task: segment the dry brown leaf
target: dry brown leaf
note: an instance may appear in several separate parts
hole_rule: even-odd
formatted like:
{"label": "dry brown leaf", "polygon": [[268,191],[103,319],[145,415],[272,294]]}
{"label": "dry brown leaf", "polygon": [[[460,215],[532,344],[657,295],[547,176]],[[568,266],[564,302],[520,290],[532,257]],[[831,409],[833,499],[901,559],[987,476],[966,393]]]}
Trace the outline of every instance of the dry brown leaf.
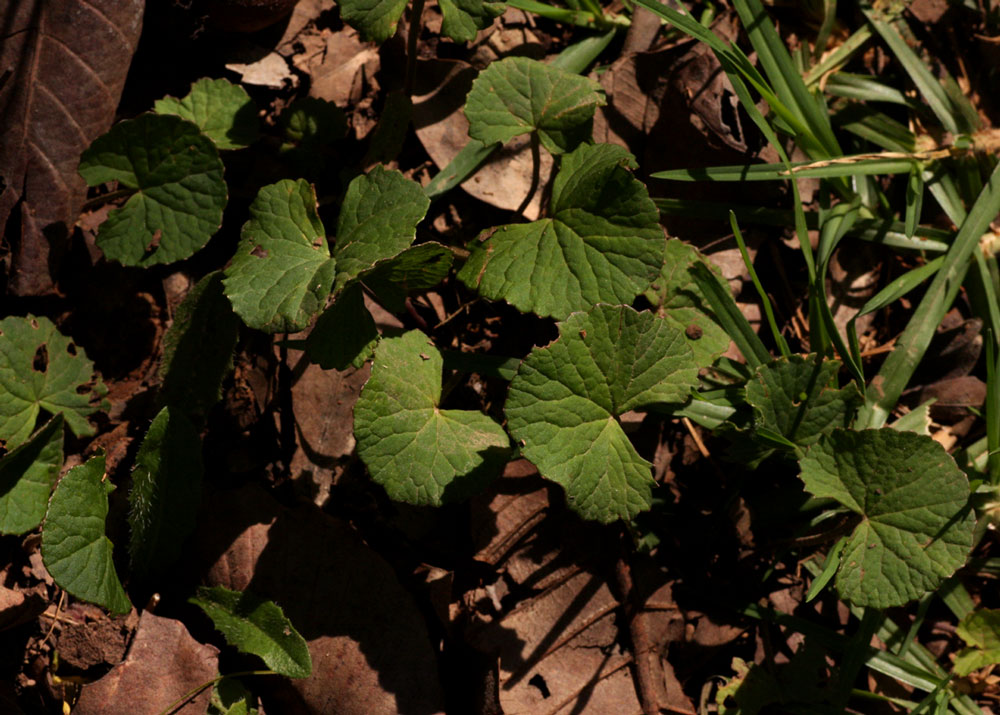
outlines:
{"label": "dry brown leaf", "polygon": [[205,526],[197,542],[207,563],[206,583],[250,592],[275,600],[308,643],[314,666],[312,677],[273,685],[280,712],[337,713],[341,715],[371,715],[405,713],[428,715],[442,710],[443,702],[435,657],[422,616],[388,564],[362,542],[350,527],[308,504],[295,509],[284,508],[258,488],[249,488],[217,494],[207,501]]}
{"label": "dry brown leaf", "polygon": [[[212,646],[199,643],[192,638],[182,623],[172,619],[160,617],[146,611],[142,615],[126,658],[101,679],[84,687],[79,701],[73,712],[79,715],[154,715],[162,711],[177,699],[194,688],[213,679],[218,671],[218,650]],[[194,715],[206,711],[212,689],[208,689],[174,712]]]}
{"label": "dry brown leaf", "polygon": [[86,187],[76,170],[81,152],[111,125],[141,28],[144,0],[62,0],[58,2],[30,0],[5,4],[0,47],[0,176],[6,184],[0,196],[0,230],[12,253],[9,290],[16,295],[40,295],[53,290],[53,271],[84,199]]}
{"label": "dry brown leaf", "polygon": [[486,653],[497,652],[500,657],[500,701],[505,713],[531,715],[579,712],[628,714],[641,712],[630,670],[631,656],[619,649],[620,635],[614,619],[619,605],[605,581],[590,573],[579,571],[570,578],[521,604],[501,620],[487,626],[475,636],[475,646]]}
{"label": "dry brown leaf", "polygon": [[[413,123],[418,137],[426,150],[439,169],[445,168],[469,140],[468,131],[469,125],[462,108],[477,71],[465,62],[435,59],[418,61],[417,81],[413,99]],[[531,185],[532,163],[527,136],[514,139],[505,145],[461,187],[472,196],[499,208],[513,211],[518,208],[527,195]],[[552,158],[547,152],[541,151],[540,187],[547,185],[552,169]],[[543,191],[538,190],[523,215],[530,220],[538,219]]]}
{"label": "dry brown leaf", "polygon": [[[380,60],[377,47],[369,43],[362,42],[357,32],[350,27],[342,31],[310,38],[310,43],[306,45],[307,52],[292,59],[298,68],[311,76],[310,96],[333,102],[344,109],[357,103],[365,93],[366,84],[376,91],[378,87],[375,78],[380,68]],[[320,44],[319,48],[309,51],[312,44]]]}

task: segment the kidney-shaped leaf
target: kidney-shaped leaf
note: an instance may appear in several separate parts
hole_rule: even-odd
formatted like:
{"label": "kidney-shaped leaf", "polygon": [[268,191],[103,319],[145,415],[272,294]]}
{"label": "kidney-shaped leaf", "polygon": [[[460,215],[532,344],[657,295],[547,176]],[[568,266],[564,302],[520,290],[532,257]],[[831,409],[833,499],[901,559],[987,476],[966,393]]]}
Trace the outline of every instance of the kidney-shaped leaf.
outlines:
{"label": "kidney-shaped leaf", "polygon": [[43,563],[56,583],[67,592],[82,600],[98,604],[118,613],[128,613],[131,609],[131,604],[120,583],[112,559],[113,545],[105,534],[105,523],[108,511],[108,495],[115,486],[105,478],[105,456],[100,454],[67,473],[59,483],[50,500],[43,527],[41,548]]}
{"label": "kidney-shaped leaf", "polygon": [[347,23],[359,31],[362,39],[379,43],[383,42],[394,34],[398,22],[407,4],[407,0],[342,0],[338,4],[341,18]]}
{"label": "kidney-shaped leaf", "polygon": [[270,332],[293,332],[304,329],[323,306],[332,288],[336,262],[331,258],[323,225],[318,215],[315,192],[309,182],[301,180],[285,180],[263,187],[250,207],[251,218],[243,227],[241,241],[224,280],[225,291],[238,315],[251,327]]}
{"label": "kidney-shaped leaf", "polygon": [[550,153],[559,154],[571,151],[590,137],[595,109],[606,104],[599,84],[595,81],[527,57],[509,57],[492,63],[478,75],[467,97],[465,112],[470,124],[469,135],[487,145],[498,142],[504,143],[518,136],[537,132],[541,143]]}
{"label": "kidney-shaped leaf", "polygon": [[60,414],[53,418],[29,440],[0,459],[0,534],[22,534],[37,527],[43,519],[52,487],[58,477],[63,461],[63,419]]}
{"label": "kidney-shaped leaf", "polygon": [[492,2],[481,0],[440,0],[439,4],[443,17],[441,32],[457,42],[470,42],[474,40],[477,32],[489,26],[495,18],[504,12],[505,6],[504,2]]}
{"label": "kidney-shaped leaf", "polygon": [[154,109],[158,114],[176,115],[192,122],[221,149],[237,149],[247,146],[257,140],[259,131],[256,105],[243,88],[224,79],[203,78],[192,84],[189,94],[182,99],[166,97],[155,102]]}
{"label": "kidney-shaped leaf", "polygon": [[294,628],[279,606],[272,601],[261,598],[249,592],[233,591],[220,586],[211,588],[199,587],[197,596],[189,601],[201,608],[212,620],[215,626],[223,635],[228,643],[242,652],[260,656],[269,667],[277,673],[295,678],[308,678],[312,672],[312,661],[306,642]]}
{"label": "kidney-shaped leaf", "polygon": [[618,519],[629,519],[651,506],[651,464],[639,455],[629,441],[618,419],[621,414],[640,407],[684,402],[697,382],[699,368],[681,330],[648,312],[639,313],[629,307],[597,305],[588,313],[575,313],[559,326],[559,338],[545,348],[535,348],[521,364],[512,382],[505,409],[511,434],[522,447],[522,454],[537,466],[541,475],[564,486],[570,506],[587,519],[609,523]]}
{"label": "kidney-shaped leaf", "polygon": [[173,115],[145,114],[134,119],[121,122],[91,144],[81,157],[78,171],[91,187],[111,180],[134,192],[122,208],[112,210],[98,232],[97,243],[108,258],[129,266],[145,266],[176,261],[189,257],[203,246],[220,226],[227,196],[222,163],[215,144],[201,133],[197,125]]}
{"label": "kidney-shaped leaf", "polygon": [[803,446],[815,443],[821,435],[839,427],[847,427],[856,407],[863,401],[863,397],[853,382],[842,388],[832,387],[842,364],[837,360],[823,360],[814,355],[793,355],[786,358],[780,358],[757,368],[754,378],[746,386],[747,402],[753,406],[757,425],[774,431],[790,441]]}
{"label": "kidney-shaped leaf", "polygon": [[835,430],[815,443],[800,461],[801,473],[806,489],[817,497],[833,498],[862,517],[842,552],[836,583],[840,596],[856,605],[883,608],[899,606],[934,590],[964,564],[971,546],[975,519],[968,506],[969,488],[967,478],[940,444],[923,435],[886,428],[860,431]]}
{"label": "kidney-shaped leaf", "polygon": [[633,162],[630,154],[619,146],[603,145],[583,145],[563,159],[561,168],[553,184],[551,217],[530,223],[503,226],[477,246],[459,274],[460,280],[489,299],[503,299],[521,310],[562,319],[574,311],[586,310],[596,303],[628,304],[652,283],[662,265],[665,243],[656,208],[642,183],[634,179],[625,167]]}
{"label": "kidney-shaped leaf", "polygon": [[371,377],[362,390],[354,411],[358,453],[374,480],[383,486],[392,499],[413,504],[436,505],[464,498],[480,488],[497,475],[508,455],[509,441],[503,429],[485,414],[473,411],[440,409],[443,361],[441,356],[428,337],[419,331],[411,331],[398,338],[384,338],[376,348]]}
{"label": "kidney-shaped leaf", "polygon": [[86,417],[99,409],[106,407],[106,403],[97,400],[106,391],[99,379],[92,387],[88,387],[94,377],[93,364],[82,350],[59,332],[48,318],[29,315],[25,317],[8,317],[0,322],[0,440],[5,440],[8,450],[22,444],[33,431],[40,410],[63,415],[72,432],[79,436],[91,436],[94,432]]}
{"label": "kidney-shaped leaf", "polygon": [[415,237],[417,225],[426,213],[430,203],[419,184],[404,177],[400,172],[387,170],[377,165],[368,174],[359,176],[350,183],[339,215],[336,238],[333,254],[337,263],[335,291],[339,291],[348,282],[374,266],[377,262],[394,257],[409,247]]}

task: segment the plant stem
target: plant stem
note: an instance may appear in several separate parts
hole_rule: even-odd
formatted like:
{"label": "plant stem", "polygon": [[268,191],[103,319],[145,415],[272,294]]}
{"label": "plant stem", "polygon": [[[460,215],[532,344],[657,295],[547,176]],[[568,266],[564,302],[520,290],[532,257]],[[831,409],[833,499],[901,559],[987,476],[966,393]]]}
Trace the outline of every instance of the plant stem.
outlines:
{"label": "plant stem", "polygon": [[531,182],[528,193],[520,205],[514,212],[523,215],[529,206],[538,187],[540,180],[540,143],[537,131],[530,134],[530,146],[532,162],[532,173]]}
{"label": "plant stem", "polygon": [[404,92],[407,97],[412,96],[415,79],[415,70],[418,40],[421,29],[421,21],[425,0],[413,0],[411,8],[409,25],[407,35],[407,47],[406,72],[404,86]]}

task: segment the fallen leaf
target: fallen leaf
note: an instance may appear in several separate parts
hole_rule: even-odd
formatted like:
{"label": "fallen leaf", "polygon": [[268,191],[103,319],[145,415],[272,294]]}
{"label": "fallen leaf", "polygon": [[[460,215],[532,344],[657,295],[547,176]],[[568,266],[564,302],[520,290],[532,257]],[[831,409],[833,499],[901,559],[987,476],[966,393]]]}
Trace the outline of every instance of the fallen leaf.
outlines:
{"label": "fallen leaf", "polygon": [[285,683],[271,683],[279,711],[371,715],[405,713],[429,715],[443,710],[443,697],[438,677],[437,662],[422,616],[386,561],[363,543],[347,524],[327,516],[311,504],[288,510],[259,489],[249,488],[217,494],[207,500],[205,526],[197,542],[206,564],[205,582],[273,599],[308,642],[313,664],[313,676]]}
{"label": "fallen leaf", "polygon": [[84,199],[86,186],[75,170],[82,151],[111,125],[141,28],[144,0],[70,0],[54,3],[36,0],[6,4],[3,37],[0,53],[0,117],[0,174],[7,183],[0,195],[0,231],[12,248],[9,291],[17,295],[39,295],[53,290],[53,272]]}
{"label": "fallen leaf", "polygon": [[[157,616],[147,611],[141,616],[137,630],[126,658],[101,679],[84,687],[74,711],[77,715],[153,715],[160,712],[190,690],[214,678],[218,670],[218,650],[210,645],[204,645],[194,640],[180,621]],[[173,713],[205,713],[212,690],[207,689]]]}

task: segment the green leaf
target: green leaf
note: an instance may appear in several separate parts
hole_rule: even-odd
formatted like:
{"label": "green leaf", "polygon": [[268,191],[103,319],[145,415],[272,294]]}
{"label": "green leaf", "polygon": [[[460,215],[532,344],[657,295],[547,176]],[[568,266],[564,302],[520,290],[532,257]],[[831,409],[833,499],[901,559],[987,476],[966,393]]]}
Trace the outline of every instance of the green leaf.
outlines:
{"label": "green leaf", "polygon": [[0,322],[0,433],[0,440],[5,440],[7,449],[12,449],[27,440],[34,429],[41,409],[53,415],[62,414],[72,432],[78,436],[89,436],[95,434],[86,417],[101,409],[108,409],[107,401],[98,401],[106,392],[104,385],[94,374],[93,365],[83,350],[59,332],[48,318],[29,315],[25,317],[8,317]]}
{"label": "green leaf", "polygon": [[477,491],[497,476],[509,453],[509,440],[501,427],[485,414],[473,411],[440,409],[442,381],[442,357],[428,337],[419,331],[411,331],[398,338],[384,338],[376,348],[371,377],[363,389],[354,409],[355,425],[358,453],[374,480],[383,486],[392,499],[417,504],[438,506],[446,502],[459,500]]}
{"label": "green leaf", "polygon": [[505,409],[511,434],[522,448],[522,454],[537,466],[542,476],[564,486],[570,506],[585,518],[609,523],[619,519],[630,519],[651,506],[651,464],[636,453],[617,419],[628,410],[684,402],[698,381],[698,366],[681,330],[649,312],[639,313],[629,307],[598,305],[587,313],[575,313],[559,326],[559,338],[545,348],[535,348],[522,363],[511,384]]}
{"label": "green leaf", "polygon": [[242,652],[260,656],[270,669],[279,674],[294,678],[308,678],[312,672],[311,658],[306,642],[284,615],[280,607],[272,601],[261,598],[249,592],[234,591],[221,587],[199,587],[197,596],[188,600],[203,610],[211,619],[217,630],[221,632],[228,643]]}
{"label": "green leaf", "polygon": [[197,512],[200,504],[203,473],[200,435],[181,410],[165,406],[152,422],[137,453],[130,497],[129,523],[131,534],[129,549],[132,573],[137,579],[146,579],[163,573],[181,554],[185,540],[195,528]]}
{"label": "green leaf", "polygon": [[208,715],[255,715],[259,711],[250,704],[256,701],[251,693],[237,677],[225,677],[217,683],[209,702]]}
{"label": "green leaf", "polygon": [[307,171],[317,171],[322,169],[329,159],[329,148],[334,142],[343,138],[347,131],[347,123],[345,113],[332,102],[313,97],[300,97],[285,109],[280,116],[280,124],[288,141],[282,145],[281,151]]}
{"label": "green leaf", "polygon": [[112,210],[98,231],[97,244],[108,258],[130,266],[146,266],[177,261],[188,257],[200,249],[219,228],[227,201],[227,189],[223,177],[223,165],[215,145],[195,124],[171,115],[145,114],[134,119],[121,122],[91,144],[81,157],[78,171],[90,187],[115,180],[121,187],[135,191],[122,208]]}
{"label": "green leaf", "polygon": [[161,384],[158,396],[160,403],[181,409],[194,421],[200,421],[221,398],[223,380],[232,369],[232,356],[238,338],[239,320],[223,292],[222,271],[215,271],[202,278],[190,291],[175,312],[173,323],[164,336],[164,349],[159,371]]}
{"label": "green leaf", "polygon": [[481,0],[440,0],[439,4],[443,17],[441,32],[457,42],[470,42],[474,40],[477,32],[489,26],[493,19],[504,13],[505,3],[501,2],[485,2]]}
{"label": "green leaf", "polygon": [[902,605],[934,590],[964,564],[971,547],[975,519],[967,505],[969,494],[968,480],[945,450],[934,439],[913,433],[886,428],[860,431],[835,430],[811,447],[799,464],[806,489],[817,497],[833,498],[863,518],[850,537],[842,556],[836,584],[840,597],[858,606],[886,608]]}
{"label": "green leaf", "polygon": [[504,143],[518,136],[537,132],[542,145],[554,155],[571,151],[591,137],[593,115],[597,107],[606,104],[597,82],[525,57],[509,57],[490,64],[475,80],[467,98],[465,112],[470,124],[469,136],[487,145],[497,142]]}
{"label": "green leaf", "polygon": [[113,546],[105,534],[105,523],[108,511],[108,496],[115,486],[105,478],[105,456],[101,453],[69,471],[59,483],[50,500],[42,531],[41,551],[44,565],[57,584],[70,594],[82,600],[98,604],[114,612],[127,614],[132,606],[119,581],[112,558]]}
{"label": "green leaf", "polygon": [[704,366],[709,365],[728,348],[731,339],[716,319],[693,273],[694,264],[703,264],[710,267],[698,250],[677,239],[668,239],[666,244],[665,259],[659,275],[644,295],[658,309],[657,313],[683,330],[697,362]]}
{"label": "green leaf", "polygon": [[817,355],[793,355],[787,358],[780,358],[757,368],[753,379],[746,386],[747,401],[754,409],[756,426],[774,431],[794,444],[805,446],[812,444],[835,428],[848,426],[856,408],[862,403],[863,397],[853,382],[840,389],[834,387],[841,365],[839,360],[823,360]]}
{"label": "green leaf", "polygon": [[598,302],[628,304],[652,283],[663,263],[665,243],[657,212],[642,183],[633,178],[625,167],[634,163],[630,154],[620,147],[607,144],[583,145],[563,158],[562,167],[553,184],[550,217],[530,223],[502,226],[478,244],[458,276],[461,281],[489,299],[502,299],[522,310],[563,319],[575,310],[586,310]]}
{"label": "green leaf", "polygon": [[955,661],[953,669],[956,674],[964,677],[977,670],[1000,662],[1000,610],[992,609],[980,609],[969,614],[959,622],[956,631],[969,647],[961,651]]}
{"label": "green leaf", "polygon": [[253,143],[260,137],[256,105],[243,88],[224,79],[202,78],[192,84],[189,94],[182,99],[166,97],[155,102],[154,111],[159,114],[176,115],[193,123],[222,150],[240,149]]}
{"label": "green leaf", "polygon": [[428,289],[437,285],[448,275],[453,261],[453,253],[447,247],[435,242],[430,242],[411,247],[391,260],[381,262],[362,276],[363,283],[375,294],[382,305],[392,312],[399,313],[405,311],[405,299],[408,294]]}
{"label": "green leaf", "polygon": [[243,227],[241,241],[224,280],[225,291],[238,315],[251,327],[269,332],[294,332],[304,329],[325,303],[333,284],[336,264],[330,255],[324,228],[317,212],[315,191],[307,181],[301,180],[285,180],[263,187],[250,207],[250,219]]}
{"label": "green leaf", "polygon": [[37,527],[44,517],[51,490],[57,479],[63,462],[63,417],[59,414],[53,418],[29,440],[0,459],[0,534],[22,534]]}
{"label": "green leaf", "polygon": [[338,3],[341,19],[358,30],[363,40],[382,43],[394,34],[398,22],[407,4],[407,0],[343,0]]}
{"label": "green leaf", "polygon": [[364,303],[363,291],[360,284],[352,284],[337,297],[336,301],[321,314],[307,339],[305,348],[310,360],[325,369],[345,369],[349,366],[359,367],[371,357],[378,338],[378,331],[371,315]]}
{"label": "green leaf", "polygon": [[417,225],[425,215],[430,203],[419,184],[404,177],[400,172],[387,170],[381,166],[375,166],[368,174],[359,176],[350,183],[338,219],[337,238],[333,254],[336,260],[336,273],[335,292],[380,261],[394,257],[411,245],[415,237]]}

